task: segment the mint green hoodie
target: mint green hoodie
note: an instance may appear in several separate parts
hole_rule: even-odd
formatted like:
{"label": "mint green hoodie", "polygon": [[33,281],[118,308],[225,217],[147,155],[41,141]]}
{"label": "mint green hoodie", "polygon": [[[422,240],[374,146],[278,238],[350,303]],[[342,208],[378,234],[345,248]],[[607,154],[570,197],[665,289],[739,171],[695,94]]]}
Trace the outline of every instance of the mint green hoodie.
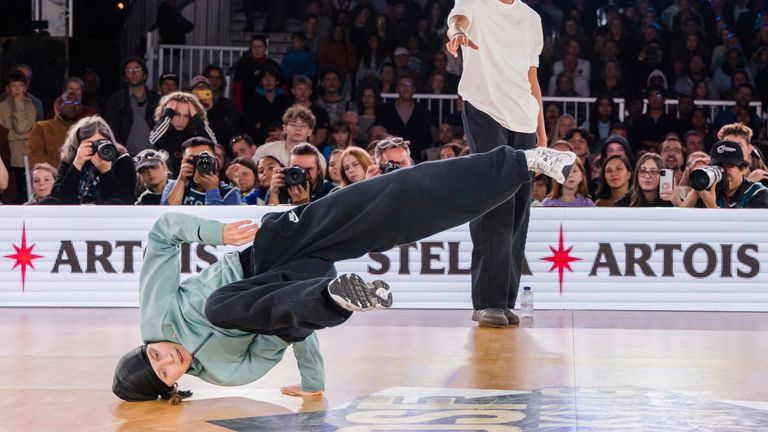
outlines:
{"label": "mint green hoodie", "polygon": [[[273,368],[281,359],[289,344],[277,336],[263,335],[216,327],[207,320],[204,312],[207,298],[216,288],[244,279],[238,252],[227,253],[218,262],[180,283],[180,244],[187,241],[222,246],[223,223],[186,214],[167,213],[158,220],[150,231],[140,277],[141,331],[144,342],[169,341],[180,344],[193,354],[192,367],[186,372],[208,382],[220,385],[242,385],[258,380]],[[316,334],[312,334],[302,342],[293,343],[293,350],[299,366],[303,390],[310,392],[324,390],[324,368]]]}

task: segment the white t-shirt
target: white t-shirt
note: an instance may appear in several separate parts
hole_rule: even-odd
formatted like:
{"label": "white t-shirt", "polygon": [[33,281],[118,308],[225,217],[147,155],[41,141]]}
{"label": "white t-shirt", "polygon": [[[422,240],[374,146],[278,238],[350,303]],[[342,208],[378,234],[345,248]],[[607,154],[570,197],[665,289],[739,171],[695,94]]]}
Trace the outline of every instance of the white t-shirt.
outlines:
{"label": "white t-shirt", "polygon": [[254,163],[258,163],[259,159],[267,155],[275,157],[278,160],[285,166],[289,166],[290,162],[291,150],[287,148],[285,141],[277,141],[268,143],[258,147],[253,157]]}
{"label": "white t-shirt", "polygon": [[455,6],[448,16],[465,15],[469,21],[467,35],[479,48],[462,47],[463,71],[458,90],[463,99],[490,116],[505,128],[516,132],[531,133],[536,132],[540,107],[532,93],[528,73],[529,67],[538,67],[540,54],[543,47],[543,34],[540,16],[521,0],[516,0],[510,5],[497,0],[455,0]]}

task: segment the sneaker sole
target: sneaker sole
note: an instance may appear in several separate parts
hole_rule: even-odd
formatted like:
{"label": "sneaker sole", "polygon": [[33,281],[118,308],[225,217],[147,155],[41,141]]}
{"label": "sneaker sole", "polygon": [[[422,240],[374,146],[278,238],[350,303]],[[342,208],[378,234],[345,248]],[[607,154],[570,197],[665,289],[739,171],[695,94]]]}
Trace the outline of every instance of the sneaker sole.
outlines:
{"label": "sneaker sole", "polygon": [[329,287],[329,292],[334,301],[346,309],[359,312],[368,311],[378,309],[389,308],[393,302],[392,294],[388,284],[384,281],[378,280],[368,284],[359,276],[355,274],[343,274],[332,281]]}
{"label": "sneaker sole", "polygon": [[508,326],[508,324],[502,323],[497,323],[489,321],[484,321],[480,319],[474,314],[472,316],[472,320],[479,323],[479,325],[484,327],[499,328],[503,328]]}

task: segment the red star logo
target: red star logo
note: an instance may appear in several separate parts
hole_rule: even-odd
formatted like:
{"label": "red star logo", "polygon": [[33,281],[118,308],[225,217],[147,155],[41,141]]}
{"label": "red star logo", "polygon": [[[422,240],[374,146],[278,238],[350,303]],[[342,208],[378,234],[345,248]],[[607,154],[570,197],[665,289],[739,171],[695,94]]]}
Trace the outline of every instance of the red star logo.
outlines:
{"label": "red star logo", "polygon": [[572,272],[570,265],[570,262],[582,260],[579,258],[570,256],[570,253],[574,246],[572,246],[566,250],[564,247],[564,240],[562,224],[561,223],[558,250],[556,250],[550,246],[553,256],[542,258],[542,259],[553,263],[549,271],[551,273],[554,269],[558,269],[559,275],[560,293],[562,296],[563,288],[563,277],[564,269],[567,269]]}
{"label": "red star logo", "polygon": [[13,246],[16,251],[16,254],[7,255],[4,257],[15,260],[15,264],[12,270],[20,266],[21,266],[22,280],[22,292],[24,290],[27,266],[35,269],[32,261],[43,257],[41,255],[37,255],[32,253],[35,246],[33,243],[28,249],[26,241],[26,232],[25,225],[24,223],[22,234],[21,247],[16,246],[15,243]]}

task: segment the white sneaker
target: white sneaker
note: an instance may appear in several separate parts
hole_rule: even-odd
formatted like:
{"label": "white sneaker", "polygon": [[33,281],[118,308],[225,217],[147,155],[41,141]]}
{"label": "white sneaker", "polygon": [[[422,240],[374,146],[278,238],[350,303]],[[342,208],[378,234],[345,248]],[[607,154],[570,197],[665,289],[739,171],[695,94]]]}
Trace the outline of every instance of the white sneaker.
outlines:
{"label": "white sneaker", "polygon": [[530,171],[537,171],[552,178],[562,185],[566,180],[576,160],[576,154],[567,150],[565,152],[543,147],[535,147],[537,148],[525,151],[528,167]]}
{"label": "white sneaker", "polygon": [[389,286],[385,281],[377,280],[367,284],[361,277],[353,273],[349,273],[340,275],[329,284],[328,289],[332,299],[344,309],[355,312],[361,312],[379,309],[388,308],[392,305],[393,301],[392,295]]}

